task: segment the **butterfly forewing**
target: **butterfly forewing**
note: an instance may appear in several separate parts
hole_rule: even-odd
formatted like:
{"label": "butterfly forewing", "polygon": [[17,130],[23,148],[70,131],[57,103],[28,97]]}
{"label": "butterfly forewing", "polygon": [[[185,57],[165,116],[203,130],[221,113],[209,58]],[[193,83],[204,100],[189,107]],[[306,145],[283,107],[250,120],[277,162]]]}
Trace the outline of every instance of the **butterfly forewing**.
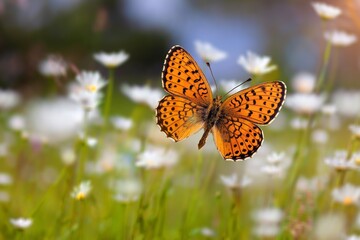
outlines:
{"label": "butterfly forewing", "polygon": [[184,139],[195,133],[201,129],[204,123],[201,119],[201,115],[204,110],[202,107],[196,104],[191,101],[181,97],[168,95],[161,100],[160,100],[156,115],[157,123],[160,127],[163,132],[169,137],[176,141],[179,141]]}
{"label": "butterfly forewing", "polygon": [[249,121],[245,120],[245,119],[227,116],[222,116],[224,117],[220,118],[212,130],[215,143],[219,151],[224,159],[238,160],[242,160],[246,158],[251,157],[258,149],[261,145],[263,140],[263,134],[261,129],[257,126]]}
{"label": "butterfly forewing", "polygon": [[259,124],[267,124],[273,120],[276,116],[280,109],[284,101],[286,93],[286,87],[284,83],[280,81],[274,81],[276,82],[271,82],[259,84],[241,91],[233,95],[226,99],[222,105],[222,110],[225,115],[246,119],[254,123]]}
{"label": "butterfly forewing", "polygon": [[189,53],[181,47],[176,45],[170,49],[166,57],[164,64],[162,75],[163,86],[166,91],[171,94],[185,98],[196,104],[207,107],[211,104],[212,100],[212,94],[210,86],[205,77],[202,71]]}

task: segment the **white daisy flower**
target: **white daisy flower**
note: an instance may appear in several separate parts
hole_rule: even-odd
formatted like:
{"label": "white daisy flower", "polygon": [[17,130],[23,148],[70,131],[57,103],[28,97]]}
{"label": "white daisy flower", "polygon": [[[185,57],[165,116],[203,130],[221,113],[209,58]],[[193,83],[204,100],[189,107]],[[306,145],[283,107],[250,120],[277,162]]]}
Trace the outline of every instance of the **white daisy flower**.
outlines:
{"label": "white daisy flower", "polygon": [[77,200],[84,200],[90,194],[92,187],[91,182],[89,181],[82,181],[79,185],[75,186],[71,194],[71,197]]}
{"label": "white daisy flower", "polygon": [[47,58],[40,62],[38,69],[41,74],[47,77],[53,77],[64,76],[66,75],[67,67],[67,66],[65,62],[61,57],[53,55],[49,55]]}
{"label": "white daisy flower", "polygon": [[348,183],[339,188],[333,189],[332,194],[333,200],[337,202],[341,203],[344,205],[353,205],[358,204],[358,203],[360,199],[360,187],[355,186],[351,184]]}
{"label": "white daisy flower", "polygon": [[222,60],[226,58],[227,56],[227,54],[223,51],[216,48],[214,46],[207,42],[201,41],[195,41],[195,48],[197,52],[200,56],[205,62],[213,62]]}
{"label": "white daisy flower", "polygon": [[296,94],[292,94],[287,97],[287,101],[285,101],[285,106],[300,114],[305,114],[305,115],[309,114],[309,115],[314,113],[319,110],[322,107],[325,100],[325,96],[322,95],[312,94],[294,93]]}
{"label": "white daisy flower", "polygon": [[335,169],[336,170],[345,170],[356,169],[357,167],[355,163],[355,162],[350,159],[347,159],[347,152],[342,150],[335,152],[334,156],[325,158],[324,162],[329,166]]}
{"label": "white daisy flower", "polygon": [[248,51],[246,56],[240,56],[238,60],[238,64],[242,66],[248,73],[255,75],[262,75],[272,71],[276,69],[277,68],[274,64],[269,66],[271,59],[269,56],[260,56],[250,51]]}
{"label": "white daisy flower", "polygon": [[337,30],[332,30],[334,31],[329,31],[324,33],[324,36],[326,40],[330,42],[333,46],[344,47],[354,44],[357,40],[357,36],[353,34],[350,34],[346,32]]}
{"label": "white daisy flower", "polygon": [[114,68],[119,66],[129,59],[129,55],[124,51],[118,51],[120,52],[110,53],[101,52],[94,54],[94,59],[106,67],[110,68]]}
{"label": "white daisy flower", "polygon": [[28,218],[12,218],[11,220],[10,218],[10,223],[15,227],[19,229],[25,229],[31,226],[32,224],[32,220]]}
{"label": "white daisy flower", "polygon": [[159,99],[161,99],[163,95],[162,91],[158,89],[152,88],[148,86],[133,86],[123,85],[122,88],[122,92],[128,97],[135,102],[140,103],[144,103],[152,108],[154,108],[158,105]]}
{"label": "white daisy flower", "polygon": [[146,169],[155,169],[171,167],[177,163],[179,158],[179,157],[178,153],[173,150],[161,148],[161,147],[148,146],[138,157],[138,161],[136,162],[136,166],[145,168]]}
{"label": "white daisy flower", "polygon": [[97,92],[106,85],[106,81],[103,79],[99,73],[100,72],[83,71],[76,76],[76,81],[80,84],[80,88],[81,87],[88,91],[93,93]]}
{"label": "white daisy flower", "polygon": [[248,186],[250,183],[251,185],[252,180],[246,176],[244,176],[241,178],[235,173],[232,174],[228,176],[226,176],[224,175],[220,176],[220,178],[223,184],[227,187],[231,189],[236,189]]}
{"label": "white daisy flower", "polygon": [[325,20],[329,20],[334,19],[339,16],[342,12],[340,8],[324,3],[320,2],[313,2],[312,5],[317,14],[323,19]]}
{"label": "white daisy flower", "polygon": [[315,88],[316,78],[314,74],[307,72],[300,72],[296,74],[292,80],[292,84],[296,92],[301,93],[309,93],[313,92],[314,88]]}
{"label": "white daisy flower", "polygon": [[9,110],[19,105],[21,99],[19,94],[16,92],[12,90],[4,90],[0,89],[0,109],[3,110]]}
{"label": "white daisy flower", "polygon": [[95,92],[87,90],[87,89],[83,87],[78,84],[71,84],[69,87],[69,98],[71,99],[80,105],[84,110],[89,111],[95,110],[101,102],[102,96],[101,92],[95,91]]}

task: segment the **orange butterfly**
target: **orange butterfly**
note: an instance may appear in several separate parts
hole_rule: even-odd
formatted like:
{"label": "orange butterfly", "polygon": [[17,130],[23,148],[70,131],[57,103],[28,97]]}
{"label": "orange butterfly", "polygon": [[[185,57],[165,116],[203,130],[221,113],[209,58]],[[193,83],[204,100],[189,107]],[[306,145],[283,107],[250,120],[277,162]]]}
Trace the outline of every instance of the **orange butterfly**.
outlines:
{"label": "orange butterfly", "polygon": [[161,99],[156,110],[157,123],[165,134],[177,142],[186,138],[204,128],[204,132],[198,144],[199,149],[204,146],[209,132],[212,132],[214,140],[218,150],[224,159],[242,160],[253,155],[261,145],[263,140],[263,132],[256,124],[266,125],[270,123],[276,116],[280,110],[284,101],[286,93],[286,85],[280,81],[269,82],[256,85],[240,91],[234,94],[223,101],[221,95],[213,98],[210,86],[205,76],[191,55],[180,46],[176,45],[170,49],[165,59],[162,74],[162,78],[163,88],[170,94]]}

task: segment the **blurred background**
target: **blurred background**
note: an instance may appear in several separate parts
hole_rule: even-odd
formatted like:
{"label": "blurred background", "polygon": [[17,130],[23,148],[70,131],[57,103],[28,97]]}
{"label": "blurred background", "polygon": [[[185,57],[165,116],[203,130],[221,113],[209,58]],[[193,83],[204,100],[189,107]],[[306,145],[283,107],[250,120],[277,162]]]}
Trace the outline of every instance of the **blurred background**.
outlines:
{"label": "blurred background", "polygon": [[[271,80],[280,79],[286,82],[297,71],[309,71],[316,74],[319,70],[325,45],[321,22],[311,6],[311,1],[256,1],[246,0],[242,1],[228,0],[224,1],[186,0],[108,0],[104,1],[88,0],[0,0],[0,88],[20,90],[24,96],[42,93],[46,85],[38,70],[38,63],[49,54],[59,55],[78,69],[106,71],[92,57],[94,53],[101,51],[110,52],[124,50],[130,54],[130,60],[123,66],[116,70],[117,83],[146,83],[157,87],[161,86],[160,75],[164,58],[169,48],[176,43],[186,48],[199,61],[194,45],[194,40],[207,41],[228,53],[228,58],[212,65],[216,79],[231,79],[246,80],[249,76],[236,62],[238,56],[250,50],[263,55],[270,55],[279,69],[265,78]],[[345,88],[360,86],[357,72],[359,68],[359,46],[342,49],[334,59],[338,60],[335,82]],[[360,24],[360,0],[343,0],[341,1],[326,1],[343,9],[343,16],[336,21],[329,22],[327,26],[333,29],[340,28],[358,35]],[[75,77],[70,73],[62,81],[72,81]],[[203,69],[207,75],[209,70]]]}

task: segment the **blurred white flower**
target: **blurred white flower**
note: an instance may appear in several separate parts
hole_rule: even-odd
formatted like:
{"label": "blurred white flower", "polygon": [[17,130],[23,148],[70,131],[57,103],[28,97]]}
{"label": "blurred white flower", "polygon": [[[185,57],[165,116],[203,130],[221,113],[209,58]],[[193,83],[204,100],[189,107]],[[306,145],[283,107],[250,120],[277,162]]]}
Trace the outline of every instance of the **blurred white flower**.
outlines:
{"label": "blurred white flower", "polygon": [[347,236],[346,239],[347,240],[360,240],[360,236],[358,235],[349,235],[351,236]]}
{"label": "blurred white flower", "polygon": [[11,217],[10,222],[14,227],[21,229],[25,229],[31,226],[32,224],[32,220],[28,218],[12,218]]}
{"label": "blurred white flower", "polygon": [[128,130],[133,126],[133,122],[131,118],[127,118],[119,116],[113,116],[115,117],[111,117],[111,121],[113,125],[116,129],[121,130],[127,131]]}
{"label": "blurred white flower", "polygon": [[288,96],[286,101],[285,102],[285,106],[300,114],[312,114],[317,111],[321,108],[325,100],[325,96],[321,95],[313,94],[310,94],[296,93]]}
{"label": "blurred white flower", "polygon": [[324,33],[324,35],[325,39],[331,43],[332,45],[340,47],[345,47],[351,45],[357,41],[357,36],[353,34],[350,34],[346,32],[337,30],[332,30],[334,31],[329,31]]}
{"label": "blurred white flower", "polygon": [[86,140],[87,145],[92,148],[96,146],[98,142],[97,138],[91,137],[88,136]]}
{"label": "blurred white flower", "polygon": [[82,181],[79,185],[75,186],[71,194],[71,197],[77,200],[84,200],[89,195],[92,188],[91,182],[89,181]]}
{"label": "blurred white flower", "polygon": [[8,143],[4,142],[5,143],[0,143],[0,157],[5,157],[8,153],[9,148]]}
{"label": "blurred white flower", "polygon": [[216,48],[211,44],[207,42],[201,41],[195,41],[195,48],[197,52],[200,56],[205,62],[213,62],[222,60],[226,58],[227,56],[226,52],[223,51]]}
{"label": "blurred white flower", "polygon": [[227,187],[231,189],[239,189],[248,186],[250,183],[251,185],[252,180],[246,176],[241,177],[241,178],[235,173],[232,174],[227,176],[223,175],[220,176],[220,178],[223,184]]}
{"label": "blurred white flower", "polygon": [[324,162],[329,166],[337,170],[345,170],[356,169],[357,167],[354,161],[351,160],[353,159],[347,159],[347,152],[342,150],[335,152],[334,156],[325,158]]}
{"label": "blurred white flower", "polygon": [[57,99],[42,101],[38,101],[33,103],[28,107],[25,115],[26,127],[30,134],[30,137],[39,138],[47,142],[54,143],[62,142],[70,139],[76,136],[81,129],[83,122],[83,110],[78,105],[67,99],[63,98],[57,98]]}
{"label": "blurred white flower", "polygon": [[328,135],[327,131],[326,131],[322,129],[317,129],[312,132],[312,138],[313,142],[320,144],[325,144],[328,140]]}
{"label": "blurred white flower", "polygon": [[275,152],[270,153],[267,157],[267,162],[271,164],[278,164],[284,161],[285,157],[286,157],[285,152],[279,152],[281,153]]}
{"label": "blurred white flower", "polygon": [[0,172],[0,185],[8,185],[12,184],[13,181],[11,175],[8,175],[10,174]]}
{"label": "blurred white flower", "polygon": [[99,72],[83,71],[76,76],[76,81],[79,83],[80,87],[88,91],[93,93],[97,92],[106,85],[106,81],[102,78]]}
{"label": "blurred white flower", "polygon": [[299,177],[296,184],[296,191],[300,193],[311,193],[316,194],[320,192],[325,188],[328,181],[328,178],[324,176],[315,176],[317,177],[309,178],[303,177]]}
{"label": "blurred white flower", "polygon": [[100,92],[98,91],[93,92],[88,90],[84,88],[78,84],[71,84],[69,87],[69,98],[77,103],[86,111],[90,111],[95,110],[100,103],[101,101],[102,96]]}
{"label": "blurred white flower", "polygon": [[[240,81],[231,79],[232,80],[221,80],[219,83],[221,89],[225,92],[227,92],[238,86],[238,85],[242,83]],[[236,93],[237,92],[245,88],[243,85],[239,87],[236,89]]]}
{"label": "blurred white flower", "polygon": [[76,158],[76,155],[73,148],[71,147],[63,147],[60,151],[61,159],[65,165],[71,165],[75,162]]}
{"label": "blurred white flower", "polygon": [[337,240],[342,239],[345,235],[346,228],[345,224],[345,220],[342,215],[334,214],[328,214],[326,215],[320,216],[315,223],[314,232],[314,236],[309,239],[324,240]]}
{"label": "blurred white flower", "polygon": [[297,130],[301,129],[305,129],[306,128],[308,124],[308,120],[303,118],[296,117],[291,120],[290,125],[293,129],[297,129]]}
{"label": "blurred white flower", "polygon": [[0,202],[9,202],[10,200],[10,196],[8,192],[4,191],[0,191]]}
{"label": "blurred white flower", "polygon": [[47,77],[52,77],[65,76],[66,74],[67,66],[65,62],[61,57],[53,55],[49,55],[48,57],[39,63],[38,69],[41,74]]}
{"label": "blurred white flower", "polygon": [[360,91],[338,90],[333,96],[333,102],[336,107],[337,111],[338,112],[342,115],[348,117],[357,117],[360,112],[360,104],[353,104],[359,102],[360,102]]}
{"label": "blurred white flower", "polygon": [[325,20],[329,20],[334,19],[339,16],[342,12],[340,8],[324,3],[320,2],[313,2],[312,5],[317,14],[323,19]]}
{"label": "blurred white flower", "polygon": [[119,202],[124,203],[129,203],[137,201],[142,191],[142,186],[139,180],[129,178],[124,180],[119,180],[115,182],[115,186],[112,188],[115,188],[115,192],[114,199]]}
{"label": "blurred white flower", "polygon": [[260,56],[250,51],[248,51],[246,56],[240,56],[238,60],[238,64],[242,66],[248,73],[255,75],[261,75],[272,71],[276,69],[277,68],[274,64],[269,66],[271,59],[269,56]]}
{"label": "blurred white flower", "polygon": [[24,116],[23,116],[19,114],[14,114],[16,115],[13,115],[9,118],[8,123],[9,128],[15,131],[21,131],[25,129],[25,120]]}
{"label": "blurred white flower", "polygon": [[133,101],[139,103],[144,103],[151,107],[151,108],[155,108],[157,105],[160,99],[162,98],[163,94],[161,90],[153,88],[151,88],[148,86],[133,86],[123,85],[122,88],[122,92]]}
{"label": "blurred white flower", "polygon": [[126,52],[122,50],[122,51],[110,53],[101,52],[94,54],[94,59],[106,67],[110,68],[114,68],[119,66],[128,60],[129,56]]}
{"label": "blurred white flower", "polygon": [[355,137],[360,138],[360,125],[357,125],[353,124],[349,126],[349,128],[351,132]]}
{"label": "blurred white flower", "polygon": [[327,105],[323,105],[323,107],[321,109],[322,113],[326,115],[334,115],[336,113],[337,109],[335,105],[331,104],[325,104]]}
{"label": "blurred white flower", "polygon": [[275,237],[278,233],[280,230],[280,221],[281,221],[283,217],[283,213],[281,209],[277,208],[262,208],[264,209],[259,209],[254,212],[252,216],[256,224],[254,230],[255,235],[259,236],[260,237]]}
{"label": "blurred white flower", "polygon": [[360,197],[360,187],[355,186],[351,184],[348,183],[339,188],[333,189],[332,194],[333,200],[337,202],[341,203],[344,205],[354,205],[359,203]]}
{"label": "blurred white flower", "polygon": [[260,171],[268,175],[268,176],[280,178],[284,177],[287,169],[289,168],[290,164],[291,164],[290,159],[287,158],[285,153],[279,153],[273,152],[267,155],[265,163],[260,167]]}
{"label": "blurred white flower", "polygon": [[205,237],[215,237],[215,235],[216,235],[214,230],[208,227],[203,227],[198,230],[200,230],[200,234]]}
{"label": "blurred white flower", "polygon": [[4,90],[0,89],[0,109],[3,110],[9,110],[19,105],[21,99],[19,94],[16,92],[12,90]]}
{"label": "blurred white flower", "polygon": [[177,163],[179,158],[179,157],[178,153],[173,150],[167,149],[161,148],[163,147],[148,146],[143,152],[139,154],[138,159],[137,163],[136,161],[136,166],[145,168],[146,169],[157,169],[162,168],[171,167]]}
{"label": "blurred white flower", "polygon": [[314,88],[315,88],[316,78],[314,74],[307,72],[300,72],[296,74],[292,80],[292,84],[296,92],[301,93],[309,93],[313,92]]}

